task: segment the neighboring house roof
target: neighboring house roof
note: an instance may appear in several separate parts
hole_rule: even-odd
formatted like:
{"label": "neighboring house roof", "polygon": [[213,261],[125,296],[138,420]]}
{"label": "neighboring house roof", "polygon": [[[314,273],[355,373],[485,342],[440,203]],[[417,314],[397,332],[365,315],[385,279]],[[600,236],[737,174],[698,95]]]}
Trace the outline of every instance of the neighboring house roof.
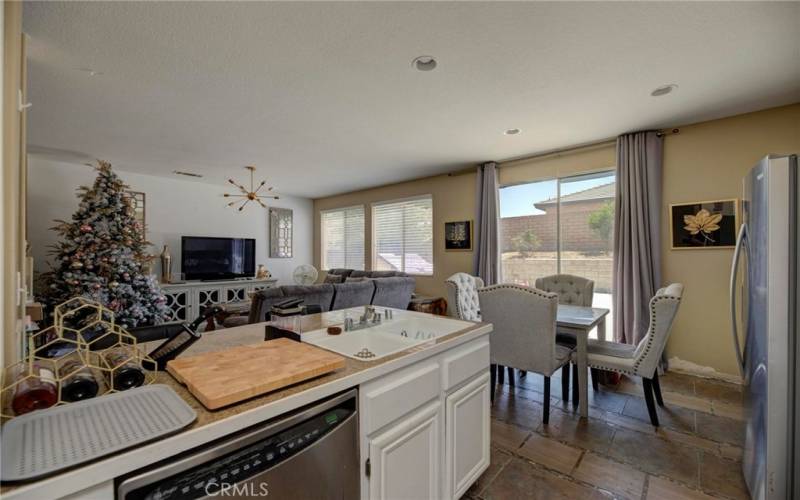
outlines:
{"label": "neighboring house roof", "polygon": [[[607,199],[612,199],[615,195],[615,182],[604,184],[566,195],[561,197],[561,203],[569,203]],[[551,198],[534,204],[535,207],[540,209],[557,203],[557,198]]]}
{"label": "neighboring house roof", "polygon": [[[433,270],[433,266],[430,261],[416,253],[407,253],[405,256],[405,267],[404,272],[411,274],[430,274]],[[391,270],[400,271],[402,268],[402,256],[394,253],[379,253],[378,256],[380,262],[378,266],[378,270]]]}

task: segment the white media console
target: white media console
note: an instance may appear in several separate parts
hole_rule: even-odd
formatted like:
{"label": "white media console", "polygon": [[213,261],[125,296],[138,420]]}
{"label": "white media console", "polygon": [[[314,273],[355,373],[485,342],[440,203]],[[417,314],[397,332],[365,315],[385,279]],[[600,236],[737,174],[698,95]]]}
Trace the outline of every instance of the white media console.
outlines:
{"label": "white media console", "polygon": [[224,304],[248,300],[248,293],[272,287],[277,283],[277,279],[245,279],[247,280],[205,281],[189,281],[182,283],[160,285],[165,296],[170,314],[169,321],[190,321],[197,317],[203,307],[218,304]]}

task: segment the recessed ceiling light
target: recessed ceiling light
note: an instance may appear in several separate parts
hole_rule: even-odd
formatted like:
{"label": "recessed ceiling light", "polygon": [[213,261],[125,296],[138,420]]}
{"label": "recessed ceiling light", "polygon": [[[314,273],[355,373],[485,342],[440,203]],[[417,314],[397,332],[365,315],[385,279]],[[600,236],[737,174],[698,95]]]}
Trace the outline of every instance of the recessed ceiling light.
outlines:
{"label": "recessed ceiling light", "polygon": [[513,129],[508,129],[504,131],[504,134],[507,135],[516,135],[520,133],[521,132],[520,129],[516,128],[511,128]]}
{"label": "recessed ceiling light", "polygon": [[672,92],[679,87],[677,84],[666,84],[668,85],[663,85],[655,89],[651,92],[651,96],[656,97],[666,95]]}
{"label": "recessed ceiling light", "polygon": [[433,56],[419,56],[412,61],[412,66],[421,71],[431,71],[437,67],[437,62]]}

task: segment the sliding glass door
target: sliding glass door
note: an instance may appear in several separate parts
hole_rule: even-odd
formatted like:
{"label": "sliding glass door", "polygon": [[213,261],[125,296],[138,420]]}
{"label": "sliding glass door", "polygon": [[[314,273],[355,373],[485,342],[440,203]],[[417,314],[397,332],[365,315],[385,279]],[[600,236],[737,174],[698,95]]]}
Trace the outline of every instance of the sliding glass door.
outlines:
{"label": "sliding glass door", "polygon": [[[545,180],[500,188],[501,236],[501,266],[503,281],[533,286],[537,278],[554,274],[570,274],[585,277],[595,282],[593,306],[611,309],[612,277],[612,248],[614,213],[615,179],[614,170],[590,174]],[[607,338],[613,338],[613,320],[609,317],[607,321]]]}

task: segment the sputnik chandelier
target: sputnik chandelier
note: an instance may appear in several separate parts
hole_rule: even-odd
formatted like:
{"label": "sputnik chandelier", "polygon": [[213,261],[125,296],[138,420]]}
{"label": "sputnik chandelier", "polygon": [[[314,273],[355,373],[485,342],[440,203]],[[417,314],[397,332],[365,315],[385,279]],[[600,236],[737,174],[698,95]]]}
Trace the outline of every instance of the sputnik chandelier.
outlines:
{"label": "sputnik chandelier", "polygon": [[272,191],[274,187],[268,187],[264,193],[260,195],[258,193],[265,185],[267,181],[263,181],[256,187],[254,187],[254,176],[255,166],[245,166],[244,168],[250,171],[250,186],[249,190],[237,183],[232,179],[228,179],[229,183],[237,187],[241,193],[233,194],[225,193],[223,197],[238,198],[226,205],[232,208],[239,203],[238,211],[242,211],[249,202],[254,201],[261,205],[264,208],[268,208],[262,201],[262,199],[279,199],[278,195],[265,194]]}

